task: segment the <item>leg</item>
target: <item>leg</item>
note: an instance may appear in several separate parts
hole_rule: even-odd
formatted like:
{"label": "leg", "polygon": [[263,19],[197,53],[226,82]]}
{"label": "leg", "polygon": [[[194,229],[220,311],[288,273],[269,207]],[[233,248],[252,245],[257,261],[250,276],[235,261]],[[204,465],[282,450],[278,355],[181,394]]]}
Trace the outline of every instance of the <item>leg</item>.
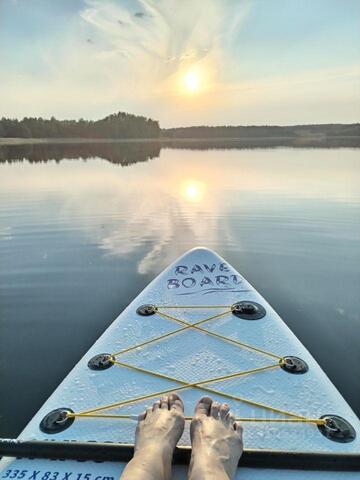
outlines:
{"label": "leg", "polygon": [[155,402],[153,406],[148,408],[144,413],[140,415],[135,435],[135,450],[133,459],[129,462],[122,474],[121,480],[169,480],[171,473],[171,466],[172,458],[175,447],[183,432],[185,422],[183,413],[184,409],[181,399],[176,394],[172,394],[168,397],[164,397],[159,401]]}
{"label": "leg", "polygon": [[231,480],[234,476],[240,458],[243,450],[242,437],[242,427],[235,420],[234,416],[229,410],[229,406],[225,404],[214,403],[210,397],[203,397],[199,401],[195,409],[195,415],[191,423],[190,431],[192,446],[192,454],[189,472],[189,480]]}

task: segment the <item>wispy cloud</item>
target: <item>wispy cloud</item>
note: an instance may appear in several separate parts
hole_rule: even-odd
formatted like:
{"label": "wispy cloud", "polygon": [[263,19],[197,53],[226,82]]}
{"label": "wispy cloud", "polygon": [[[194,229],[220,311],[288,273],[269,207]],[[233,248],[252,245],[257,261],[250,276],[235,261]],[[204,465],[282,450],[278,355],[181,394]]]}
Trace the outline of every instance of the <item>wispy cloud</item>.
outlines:
{"label": "wispy cloud", "polygon": [[[153,81],[156,86],[185,66],[193,65],[217,54],[222,45],[230,42],[234,32],[239,26],[249,7],[249,2],[227,4],[225,9],[223,1],[203,0],[201,2],[168,0],[151,1],[147,0],[122,4],[111,0],[86,0],[87,7],[80,13],[83,20],[92,26],[99,37],[105,52],[118,62],[117,67],[121,66],[126,67],[127,76],[133,79],[142,86],[143,91],[151,88]],[[144,76],[148,86],[144,88]]]}

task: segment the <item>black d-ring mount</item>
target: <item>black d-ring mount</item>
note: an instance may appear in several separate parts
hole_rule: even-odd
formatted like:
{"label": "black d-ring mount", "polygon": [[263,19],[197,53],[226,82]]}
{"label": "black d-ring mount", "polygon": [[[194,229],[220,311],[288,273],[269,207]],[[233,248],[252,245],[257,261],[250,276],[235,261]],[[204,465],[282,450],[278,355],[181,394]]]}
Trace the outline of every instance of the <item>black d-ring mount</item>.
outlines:
{"label": "black d-ring mount", "polygon": [[137,308],[136,312],[138,315],[145,316],[149,316],[154,314],[158,311],[157,310],[156,306],[149,304],[144,304],[146,305],[141,305],[141,306]]}
{"label": "black d-ring mount", "polygon": [[114,362],[115,358],[113,355],[106,353],[101,353],[91,358],[88,362],[88,367],[92,370],[104,370],[109,368],[113,366],[114,365],[113,360]]}
{"label": "black d-ring mount", "polygon": [[231,310],[234,315],[239,318],[249,320],[257,320],[262,318],[266,315],[266,311],[263,306],[255,302],[251,301],[242,301],[235,303],[231,306]]}
{"label": "black d-ring mount", "polygon": [[51,434],[55,434],[60,432],[70,427],[76,418],[67,416],[70,413],[75,413],[70,408],[62,407],[64,408],[59,408],[51,411],[42,419],[39,426],[41,431],[45,433]]}
{"label": "black d-ring mount", "polygon": [[323,435],[329,439],[336,442],[343,443],[348,443],[353,441],[356,437],[356,432],[352,425],[348,421],[341,417],[332,414],[320,416],[320,418],[325,420],[325,425],[318,425],[318,428]]}
{"label": "black d-ring mount", "polygon": [[284,356],[280,361],[280,365],[283,370],[289,373],[294,374],[303,374],[307,372],[309,368],[306,362],[300,358],[293,356]]}

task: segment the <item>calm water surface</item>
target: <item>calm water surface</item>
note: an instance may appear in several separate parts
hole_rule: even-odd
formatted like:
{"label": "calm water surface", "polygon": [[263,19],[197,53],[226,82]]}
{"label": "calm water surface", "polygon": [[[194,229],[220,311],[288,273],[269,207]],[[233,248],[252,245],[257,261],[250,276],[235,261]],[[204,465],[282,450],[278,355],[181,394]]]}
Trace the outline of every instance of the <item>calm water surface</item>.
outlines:
{"label": "calm water surface", "polygon": [[16,436],[72,367],[110,323],[156,274],[186,250],[201,244],[214,249],[231,263],[265,296],[318,361],[355,410],[360,414],[359,340],[360,336],[360,250],[360,183],[359,150],[348,148],[325,149],[287,148],[257,149],[191,149],[161,148],[157,144],[1,147],[0,152],[0,274],[1,341],[0,366],[1,387],[0,406],[1,436]]}

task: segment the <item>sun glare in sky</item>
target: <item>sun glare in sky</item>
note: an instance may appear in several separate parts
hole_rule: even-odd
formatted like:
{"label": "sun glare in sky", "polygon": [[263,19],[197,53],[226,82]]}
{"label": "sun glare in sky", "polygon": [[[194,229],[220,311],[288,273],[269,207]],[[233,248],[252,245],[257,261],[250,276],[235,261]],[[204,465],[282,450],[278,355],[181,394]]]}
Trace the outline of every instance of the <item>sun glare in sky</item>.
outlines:
{"label": "sun glare in sky", "polygon": [[191,70],[185,74],[184,79],[184,83],[185,87],[188,92],[193,93],[199,90],[201,84],[200,83],[200,77],[198,72]]}

